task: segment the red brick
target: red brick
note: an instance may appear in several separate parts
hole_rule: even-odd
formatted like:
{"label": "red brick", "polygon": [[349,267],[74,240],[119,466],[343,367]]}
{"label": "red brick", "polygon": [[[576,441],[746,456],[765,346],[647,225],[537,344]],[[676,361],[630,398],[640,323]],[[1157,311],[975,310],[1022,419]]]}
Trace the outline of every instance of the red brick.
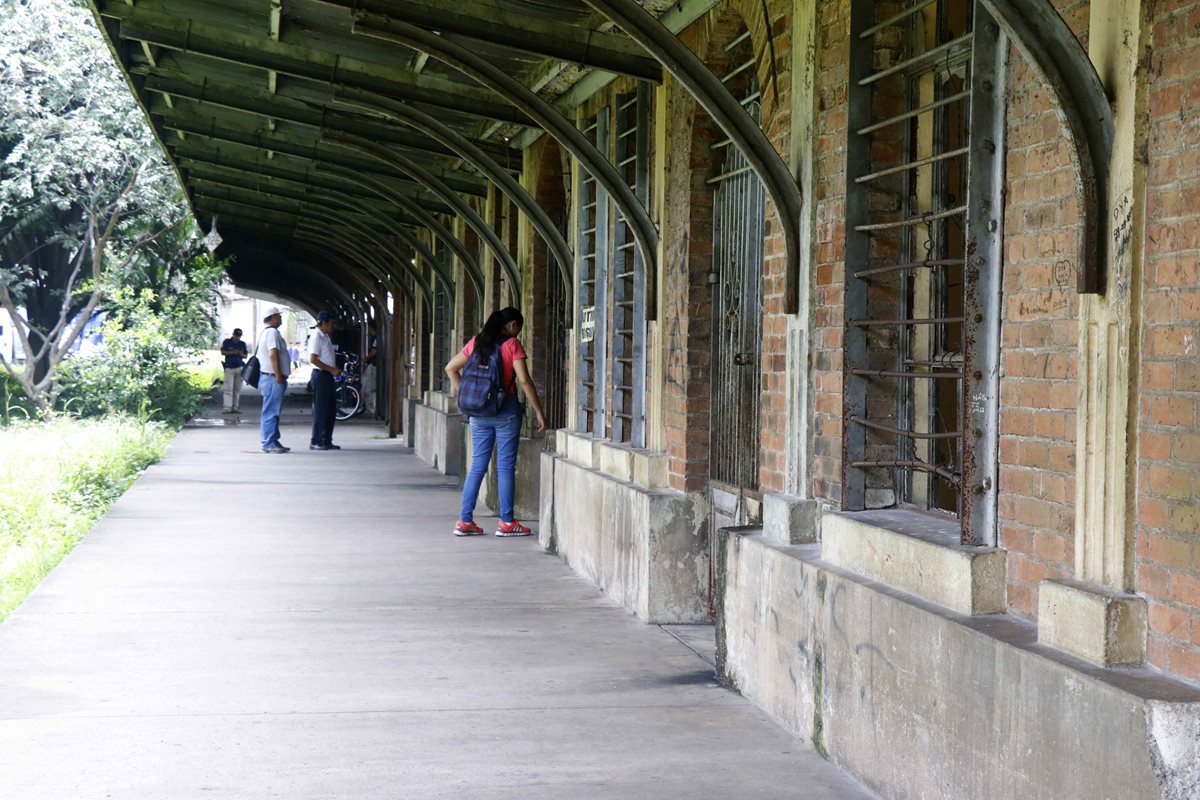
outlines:
{"label": "red brick", "polygon": [[1151,602],[1148,607],[1148,618],[1150,630],[1175,639],[1185,640],[1189,638],[1191,623],[1191,615],[1179,609],[1159,603]]}

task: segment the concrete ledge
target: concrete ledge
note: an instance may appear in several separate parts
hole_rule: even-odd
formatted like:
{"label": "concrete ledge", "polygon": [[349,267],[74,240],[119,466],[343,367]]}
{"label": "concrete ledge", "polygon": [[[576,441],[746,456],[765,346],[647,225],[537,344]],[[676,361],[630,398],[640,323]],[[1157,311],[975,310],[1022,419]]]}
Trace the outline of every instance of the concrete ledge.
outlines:
{"label": "concrete ledge", "polygon": [[913,512],[887,510],[849,513],[827,513],[822,518],[822,557],[832,564],[909,592],[962,614],[991,614],[1006,612],[1006,552],[998,549],[965,547],[959,544],[958,525]]}
{"label": "concrete ledge", "polygon": [[601,442],[596,445],[595,451],[599,453],[599,462],[596,466],[603,472],[621,481],[630,482],[633,478],[633,469],[632,450],[627,446],[605,442]]}
{"label": "concrete ledge", "polygon": [[557,433],[558,438],[557,451],[578,465],[590,469],[596,465],[597,459],[595,454],[596,448],[600,441],[590,436],[560,429]]}
{"label": "concrete ledge", "polygon": [[420,405],[420,401],[415,398],[401,398],[402,420],[402,433],[405,445],[410,448],[415,447],[415,424],[416,408]]}
{"label": "concrete ledge", "polygon": [[419,404],[414,407],[413,444],[416,455],[443,474],[450,476],[460,476],[464,474],[466,456],[464,444],[464,429],[467,418],[460,414],[449,414],[425,404]]}
{"label": "concrete ledge", "polygon": [[704,498],[667,490],[651,490],[586,467],[563,455],[541,454],[541,519],[539,535],[543,546],[558,553],[576,571],[641,619],[654,623],[691,623],[708,621],[708,530],[707,505]]}
{"label": "concrete ledge", "polygon": [[780,544],[796,544],[817,542],[820,538],[820,524],[823,511],[821,504],[817,501],[780,493],[763,495],[763,534],[767,540]]}
{"label": "concrete ledge", "polygon": [[649,489],[666,489],[669,485],[669,466],[667,454],[661,452],[646,450],[631,450],[632,464],[632,481]]}
{"label": "concrete ledge", "polygon": [[883,796],[895,800],[961,800],[965,798],[1084,800],[1188,800],[1200,797],[1200,688],[1144,668],[1104,669],[1038,643],[1034,625],[1006,615],[965,617],[822,561],[818,545],[780,546],[757,535],[733,535],[718,543],[718,669],[726,681],[783,725]]}
{"label": "concrete ledge", "polygon": [[423,400],[424,404],[443,413],[450,414],[458,414],[456,398],[447,393],[435,391],[425,391]]}
{"label": "concrete ledge", "polygon": [[666,489],[669,485],[669,468],[667,455],[661,452],[637,448],[565,429],[555,431],[557,453],[586,468],[599,470],[619,481],[632,482],[648,489]]}
{"label": "concrete ledge", "polygon": [[1063,650],[1100,666],[1139,665],[1144,662],[1147,631],[1147,602],[1139,596],[1109,591],[1099,587],[1075,581],[1044,580],[1039,587],[1038,642]]}

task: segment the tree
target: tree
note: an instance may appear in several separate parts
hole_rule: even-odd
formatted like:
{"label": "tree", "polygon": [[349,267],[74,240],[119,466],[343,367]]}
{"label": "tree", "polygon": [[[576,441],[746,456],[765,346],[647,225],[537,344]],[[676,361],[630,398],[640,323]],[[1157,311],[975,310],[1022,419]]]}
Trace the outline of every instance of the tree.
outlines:
{"label": "tree", "polygon": [[194,256],[196,233],[177,180],[154,139],[146,119],[116,67],[86,6],[74,0],[0,0],[0,191],[0,304],[14,320],[17,336],[28,358],[23,371],[0,356],[0,362],[40,411],[54,407],[58,369],[94,312],[102,306],[105,290],[142,261],[166,260],[182,263]]}

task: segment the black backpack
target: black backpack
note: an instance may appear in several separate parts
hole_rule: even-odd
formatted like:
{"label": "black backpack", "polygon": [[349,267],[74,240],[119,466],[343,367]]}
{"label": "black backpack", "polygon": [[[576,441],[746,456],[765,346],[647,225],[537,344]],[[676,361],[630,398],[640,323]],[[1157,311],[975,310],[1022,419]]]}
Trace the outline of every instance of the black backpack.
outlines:
{"label": "black backpack", "polygon": [[462,371],[458,397],[458,410],[468,416],[481,417],[491,417],[499,414],[507,395],[503,377],[503,360],[501,350],[502,342],[498,342],[489,357],[485,360],[479,358],[478,350],[473,351]]}

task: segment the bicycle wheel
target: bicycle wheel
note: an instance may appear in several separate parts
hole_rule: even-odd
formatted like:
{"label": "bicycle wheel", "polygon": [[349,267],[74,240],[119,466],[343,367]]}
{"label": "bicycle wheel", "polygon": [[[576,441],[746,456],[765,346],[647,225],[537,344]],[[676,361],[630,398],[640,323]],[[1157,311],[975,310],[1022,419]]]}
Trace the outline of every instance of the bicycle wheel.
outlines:
{"label": "bicycle wheel", "polygon": [[356,387],[345,384],[337,388],[335,395],[335,418],[339,421],[347,420],[359,412],[362,406],[362,398]]}

